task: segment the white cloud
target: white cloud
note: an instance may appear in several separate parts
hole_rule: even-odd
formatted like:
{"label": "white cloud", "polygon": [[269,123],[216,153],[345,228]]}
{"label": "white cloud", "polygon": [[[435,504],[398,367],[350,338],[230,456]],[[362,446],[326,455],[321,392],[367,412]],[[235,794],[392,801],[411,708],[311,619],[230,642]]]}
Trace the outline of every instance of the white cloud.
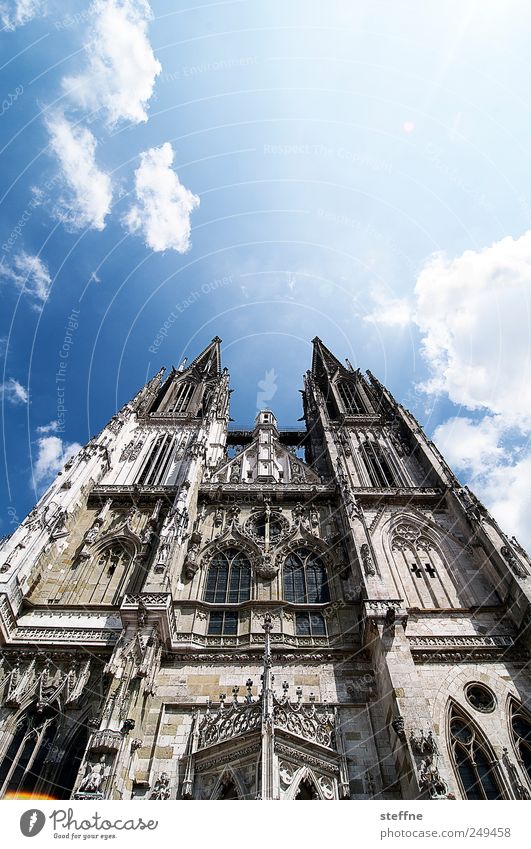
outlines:
{"label": "white cloud", "polygon": [[46,425],[42,426],[38,426],[36,429],[37,433],[42,434],[54,433],[59,427],[59,421],[55,420]]}
{"label": "white cloud", "polygon": [[137,123],[147,120],[146,107],[152,95],[156,77],[161,73],[161,66],[153,53],[147,34],[147,27],[152,15],[151,8],[145,0],[96,0],[90,8],[94,18],[86,46],[88,62],[86,70],[78,76],[63,79],[63,86],[73,101],[86,109],[95,110],[102,108],[106,112],[107,123],[112,126],[123,119]]}
{"label": "white cloud", "polygon": [[48,483],[61,469],[68,459],[78,452],[82,446],[78,443],[64,443],[60,437],[54,436],[45,436],[38,439],[38,455],[34,465],[33,474],[34,481],[36,485]]}
{"label": "white cloud", "polygon": [[456,416],[449,419],[437,427],[433,435],[434,440],[451,467],[458,470],[464,470],[473,476],[482,475],[487,470],[492,470],[494,466],[506,457],[506,453],[499,443],[503,430],[500,420],[487,415],[477,422],[467,417]]}
{"label": "white cloud", "polygon": [[29,398],[27,389],[23,386],[15,378],[9,378],[6,382],[0,383],[0,399],[15,405],[28,403]]}
{"label": "white cloud", "polygon": [[489,473],[479,480],[475,488],[478,495],[486,503],[504,531],[516,537],[531,552],[531,531],[529,523],[529,516],[531,512],[531,454],[527,454],[512,462],[495,467]]}
{"label": "white cloud", "polygon": [[47,9],[47,3],[43,0],[15,0],[12,2],[0,2],[0,20],[3,27],[7,30],[13,30],[28,23],[37,16],[45,16]]}
{"label": "white cloud", "polygon": [[531,237],[530,230],[518,239],[508,237],[480,251],[467,251],[454,260],[441,253],[431,258],[420,273],[416,286],[417,307],[415,320],[423,335],[422,352],[433,373],[424,388],[431,392],[446,393],[453,402],[476,410],[482,408],[502,417],[505,423],[527,428],[531,426]]}
{"label": "white cloud", "polygon": [[62,171],[62,176],[69,195],[60,202],[60,217],[74,229],[81,229],[85,227],[101,230],[105,227],[105,218],[110,209],[112,198],[111,181],[109,175],[98,169],[95,160],[96,140],[90,131],[85,128],[73,125],[61,113],[56,113],[47,119],[47,125],[50,136],[50,144],[59,161]]}
{"label": "white cloud", "polygon": [[177,174],[171,168],[174,156],[171,144],[167,142],[160,147],[149,149],[141,154],[139,167],[135,172],[135,190],[138,203],[132,206],[124,219],[124,223],[131,233],[142,232],[146,244],[154,251],[162,251],[170,249],[183,253],[190,247],[190,214],[199,204],[199,198],[182,185]]}
{"label": "white cloud", "polygon": [[41,309],[48,296],[52,281],[46,264],[37,256],[32,256],[22,251],[12,258],[11,266],[1,265],[0,270],[3,278],[14,283],[18,289],[23,291],[25,295],[34,301],[34,306]]}
{"label": "white cloud", "polygon": [[366,321],[391,327],[404,327],[411,322],[412,314],[411,306],[408,301],[404,299],[391,297],[382,288],[376,287],[371,292],[371,297],[374,304],[374,310],[363,318]]}
{"label": "white cloud", "polygon": [[422,332],[422,351],[432,374],[423,387],[427,392],[446,394],[451,401],[484,414],[476,421],[467,416],[456,416],[441,424],[433,436],[451,466],[464,472],[474,490],[492,512],[504,530],[516,535],[525,546],[531,548],[531,530],[528,519],[531,506],[531,452],[528,442],[531,426],[531,230],[517,239],[508,237],[479,251],[468,250],[454,260],[438,253],[426,263],[418,278],[415,291],[417,302],[414,320]]}

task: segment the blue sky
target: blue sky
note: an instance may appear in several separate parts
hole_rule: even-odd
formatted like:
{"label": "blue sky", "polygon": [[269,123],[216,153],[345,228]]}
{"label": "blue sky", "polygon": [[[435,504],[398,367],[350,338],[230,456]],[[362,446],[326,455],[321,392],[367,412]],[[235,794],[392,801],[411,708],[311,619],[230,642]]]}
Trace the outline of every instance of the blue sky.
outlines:
{"label": "blue sky", "polygon": [[[224,362],[232,373],[232,418],[248,423],[255,415],[260,380],[273,387],[271,404],[282,424],[293,425],[301,414],[299,389],[312,357],[310,341],[317,333],[338,356],[375,373],[416,416],[507,529],[529,546],[531,387],[529,376],[529,285],[531,266],[530,113],[528,92],[531,10],[527,2],[397,2],[237,0],[205,3],[116,0],[62,4],[57,0],[0,1],[2,86],[0,158],[0,261],[3,441],[0,533],[7,533],[25,515],[66,455],[93,435],[152,373],[194,355],[216,335],[222,337]],[[70,333],[64,382],[56,383],[65,333]],[[58,427],[57,385],[64,389],[64,427]]]}

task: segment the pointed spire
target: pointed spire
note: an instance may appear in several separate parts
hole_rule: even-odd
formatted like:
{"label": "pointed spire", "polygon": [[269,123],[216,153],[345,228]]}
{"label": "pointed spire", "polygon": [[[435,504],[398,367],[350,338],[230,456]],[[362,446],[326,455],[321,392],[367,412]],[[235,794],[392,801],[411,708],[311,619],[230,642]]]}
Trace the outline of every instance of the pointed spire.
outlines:
{"label": "pointed spire", "polygon": [[206,348],[187,366],[183,369],[183,373],[190,372],[194,370],[198,370],[206,377],[212,377],[219,376],[221,372],[221,340],[217,335]]}
{"label": "pointed spire", "polygon": [[339,370],[346,371],[345,367],[325,345],[319,337],[315,337],[312,341],[313,346],[312,373],[315,375],[321,374],[323,371],[330,376],[334,374]]}

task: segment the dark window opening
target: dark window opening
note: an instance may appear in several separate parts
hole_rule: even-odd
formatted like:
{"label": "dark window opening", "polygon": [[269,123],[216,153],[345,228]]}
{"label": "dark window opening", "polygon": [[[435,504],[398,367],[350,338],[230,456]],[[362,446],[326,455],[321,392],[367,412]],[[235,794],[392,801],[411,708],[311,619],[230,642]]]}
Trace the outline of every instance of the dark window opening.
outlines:
{"label": "dark window opening", "polygon": [[321,613],[313,612],[298,612],[296,615],[296,632],[297,636],[326,636],[326,630],[324,617]]}
{"label": "dark window opening", "polygon": [[212,611],[209,618],[208,633],[210,635],[236,635],[238,631],[238,612],[234,611]]}

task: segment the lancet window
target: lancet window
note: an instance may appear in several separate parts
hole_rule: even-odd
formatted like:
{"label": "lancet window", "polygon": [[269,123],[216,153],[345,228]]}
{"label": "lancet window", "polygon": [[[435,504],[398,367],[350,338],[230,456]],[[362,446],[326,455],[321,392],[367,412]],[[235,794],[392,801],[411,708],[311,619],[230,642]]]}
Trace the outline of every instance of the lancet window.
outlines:
{"label": "lancet window", "polygon": [[174,455],[174,438],[169,434],[161,434],[156,439],[151,448],[140,473],[138,480],[138,484],[143,485],[163,485],[167,479],[172,466]]}
{"label": "lancet window", "polygon": [[393,468],[386,453],[379,444],[367,438],[360,446],[360,451],[369,479],[370,485],[376,487],[395,487],[400,485],[400,481],[396,472]]}
{"label": "lancet window", "polygon": [[481,736],[475,725],[464,715],[452,707],[450,714],[449,725],[450,749],[454,766],[466,799],[500,799],[504,798],[497,771],[496,761],[487,743]]}
{"label": "lancet window", "polygon": [[284,597],[286,601],[298,604],[310,604],[325,603],[330,600],[330,596],[326,569],[321,559],[309,549],[300,549],[290,553],[284,562],[283,575]]}
{"label": "lancet window", "polygon": [[[204,601],[222,605],[238,604],[249,600],[251,592],[251,566],[249,560],[242,551],[236,548],[228,548],[218,552],[213,558],[208,570]],[[233,610],[211,611],[209,619],[208,633],[213,635],[220,634],[228,635],[237,633],[238,621],[238,612]]]}
{"label": "lancet window", "polygon": [[340,381],[337,385],[338,392],[345,412],[348,415],[357,415],[362,414],[364,410],[357,390],[353,383],[349,381]]}

